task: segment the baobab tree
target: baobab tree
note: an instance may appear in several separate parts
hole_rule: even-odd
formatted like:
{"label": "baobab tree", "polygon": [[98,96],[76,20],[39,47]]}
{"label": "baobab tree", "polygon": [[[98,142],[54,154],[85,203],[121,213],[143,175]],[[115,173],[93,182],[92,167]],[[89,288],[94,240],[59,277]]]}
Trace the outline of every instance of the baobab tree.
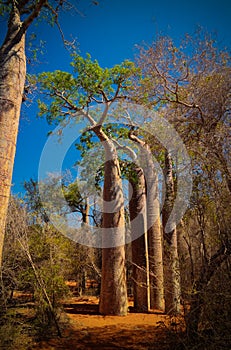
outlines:
{"label": "baobab tree", "polygon": [[162,209],[163,234],[164,240],[164,277],[165,307],[165,312],[169,314],[176,314],[180,312],[180,279],[179,262],[178,251],[177,228],[175,227],[169,232],[165,232],[165,228],[169,217],[173,208],[175,195],[173,172],[172,158],[169,151],[165,151],[165,164],[164,173],[166,190],[165,199],[164,205]]}
{"label": "baobab tree", "polygon": [[147,231],[147,219],[146,196],[146,188],[144,172],[142,168],[135,164],[132,164],[129,168],[129,184],[130,182],[129,191],[129,208],[131,227],[131,233],[132,241],[131,245],[132,249],[133,288],[134,302],[134,307],[137,312],[144,312],[150,310],[150,306],[149,263]]}
{"label": "baobab tree", "polygon": [[58,23],[58,13],[65,5],[67,1],[59,0],[0,0],[0,13],[5,19],[7,27],[6,35],[0,47],[0,267],[1,265],[6,219],[8,205],[10,193],[17,137],[21,106],[23,100],[26,75],[26,63],[25,42],[27,30],[35,20],[39,16],[49,17],[48,22]]}
{"label": "baobab tree", "polygon": [[163,269],[162,240],[162,234],[160,224],[160,208],[158,188],[158,182],[157,173],[154,164],[150,146],[131,131],[128,137],[139,146],[139,150],[141,154],[142,162],[141,166],[144,172],[146,184],[146,195],[147,217],[147,226],[148,246],[149,264],[150,286],[151,290],[150,295],[150,308],[155,309],[164,310],[164,282]]}
{"label": "baobab tree", "polygon": [[[230,93],[231,89],[230,58],[228,51],[219,47],[212,36],[200,30],[193,36],[186,35],[178,47],[170,37],[160,37],[149,46],[140,48],[137,63],[141,70],[144,78],[141,84],[139,79],[135,92],[136,101],[144,104],[150,108],[160,109],[177,130],[188,149],[195,163],[195,177],[197,170],[210,173],[209,169],[214,169],[213,177],[217,175],[217,184],[223,180],[230,195],[231,190],[230,147]],[[200,273],[192,288],[192,298],[188,322],[188,333],[192,336],[198,334],[199,321],[205,302],[202,293],[208,286],[213,276],[230,254],[230,243],[229,230],[221,228],[222,221],[218,226],[217,234],[219,238],[214,246],[209,258],[204,263]],[[217,208],[218,213],[221,208]]]}
{"label": "baobab tree", "polygon": [[[131,255],[132,275],[133,285],[134,307],[137,312],[142,312],[150,310],[150,296],[149,273],[148,248],[147,235],[147,220],[146,197],[146,186],[144,173],[143,169],[139,166],[140,161],[138,153],[133,149],[134,143],[132,142],[130,146],[127,142],[129,131],[131,127],[130,125],[123,126],[118,123],[113,124],[109,123],[104,129],[105,131],[110,137],[120,152],[120,161],[122,176],[126,178],[129,182],[128,194],[129,202],[130,233],[131,245]],[[86,162],[86,149],[91,149],[97,146],[96,139],[93,143],[93,133],[88,131],[82,137],[84,144],[78,145],[77,149],[81,150],[83,158],[82,162]],[[91,158],[87,157],[87,169],[89,169],[91,165]],[[98,157],[102,157],[97,147],[97,152],[93,153]],[[88,185],[89,187],[91,181],[89,178]],[[102,173],[100,177],[102,181]]]}
{"label": "baobab tree", "polygon": [[[103,128],[108,116],[109,110],[112,104],[126,97],[126,91],[131,84],[130,77],[134,74],[135,70],[133,63],[125,60],[121,65],[117,65],[110,69],[106,68],[101,68],[96,60],[92,61],[90,55],[84,58],[76,54],[73,57],[72,65],[74,70],[74,75],[66,72],[56,71],[52,73],[42,73],[38,78],[39,85],[44,94],[44,100],[39,102],[40,114],[47,117],[48,122],[61,122],[70,118],[77,121],[83,118],[90,124],[89,129],[92,130],[101,142],[104,149],[105,158],[104,163],[103,209],[102,240],[102,276],[100,302],[100,311],[102,314],[125,315],[127,312],[127,297],[125,263],[125,238],[124,209],[122,185],[119,160],[116,147],[113,141],[105,132]],[[103,107],[97,118],[97,113],[94,117],[89,106],[97,104]]]}

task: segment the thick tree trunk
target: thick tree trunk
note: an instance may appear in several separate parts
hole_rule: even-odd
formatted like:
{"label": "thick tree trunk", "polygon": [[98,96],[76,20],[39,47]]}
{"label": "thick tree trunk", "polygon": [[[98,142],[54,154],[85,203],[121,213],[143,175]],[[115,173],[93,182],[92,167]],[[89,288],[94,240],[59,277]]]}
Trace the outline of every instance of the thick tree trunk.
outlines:
{"label": "thick tree trunk", "polygon": [[169,314],[178,314],[180,311],[180,295],[181,291],[180,284],[180,276],[179,261],[178,252],[177,235],[177,231],[175,227],[171,232],[166,233],[165,229],[167,222],[172,210],[174,202],[174,182],[172,168],[172,160],[169,152],[165,152],[165,180],[166,190],[165,201],[164,206],[162,212],[162,217],[164,233],[164,266],[165,288],[165,312]]}
{"label": "thick tree trunk", "polygon": [[25,44],[25,35],[18,35],[21,26],[20,15],[15,11],[11,16],[9,23],[9,27],[6,39],[0,50],[0,267],[2,260],[2,253],[6,220],[8,204],[9,200],[13,168],[16,146],[21,105],[25,81],[26,71]]}
{"label": "thick tree trunk", "polygon": [[101,291],[100,296],[100,313],[104,315],[118,315],[122,316],[127,314],[127,291],[126,280],[125,257],[125,234],[124,211],[124,205],[121,176],[119,163],[116,149],[112,141],[103,133],[102,129],[99,126],[93,129],[103,144],[105,150],[104,183],[103,198],[104,202],[103,207],[103,232],[102,267]]}
{"label": "thick tree trunk", "polygon": [[132,256],[133,278],[134,307],[137,312],[142,312],[149,311],[150,305],[149,275],[147,279],[147,273],[149,273],[146,262],[148,257],[148,252],[145,246],[145,238],[147,226],[146,217],[146,188],[143,170],[137,166],[134,166],[131,172],[131,175],[129,180],[130,184],[129,189],[129,199],[130,197],[129,207],[131,227],[132,245]]}

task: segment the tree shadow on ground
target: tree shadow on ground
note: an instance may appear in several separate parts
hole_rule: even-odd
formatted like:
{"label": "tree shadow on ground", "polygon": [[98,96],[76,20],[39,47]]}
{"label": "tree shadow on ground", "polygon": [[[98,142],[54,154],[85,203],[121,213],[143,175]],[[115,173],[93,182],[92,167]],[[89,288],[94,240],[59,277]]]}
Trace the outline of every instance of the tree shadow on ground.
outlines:
{"label": "tree shadow on ground", "polygon": [[68,314],[73,314],[92,315],[99,315],[99,305],[95,304],[89,304],[85,303],[81,304],[69,303],[65,303],[64,305],[63,303],[64,311]]}
{"label": "tree shadow on ground", "polygon": [[[61,339],[52,339],[46,343],[47,349],[83,350],[94,349],[101,350],[99,349],[109,350],[116,349],[149,350],[153,349],[158,350],[172,350],[176,349],[176,339],[171,336],[171,335],[160,329],[155,329],[151,326],[145,327],[137,327],[134,329],[127,329],[117,326],[105,326],[103,330],[99,327],[87,329],[73,329]],[[42,346],[41,349],[45,349]]]}

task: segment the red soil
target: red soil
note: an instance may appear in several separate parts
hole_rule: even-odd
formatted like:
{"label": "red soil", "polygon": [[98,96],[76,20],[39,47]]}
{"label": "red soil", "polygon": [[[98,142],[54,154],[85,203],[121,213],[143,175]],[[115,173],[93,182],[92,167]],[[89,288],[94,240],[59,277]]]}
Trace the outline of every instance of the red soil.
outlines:
{"label": "red soil", "polygon": [[72,298],[64,304],[64,308],[70,320],[70,324],[63,332],[63,338],[56,337],[49,340],[41,342],[33,347],[34,350],[51,350],[58,349],[73,350],[82,349],[86,350],[91,349],[122,349],[143,350],[148,349],[162,350],[173,349],[176,339],[173,331],[177,331],[181,328],[179,319],[173,319],[157,311],[149,314],[135,313],[132,312],[132,302],[129,303],[131,312],[126,316],[101,316],[98,312],[98,299],[95,297],[88,297],[84,298]]}

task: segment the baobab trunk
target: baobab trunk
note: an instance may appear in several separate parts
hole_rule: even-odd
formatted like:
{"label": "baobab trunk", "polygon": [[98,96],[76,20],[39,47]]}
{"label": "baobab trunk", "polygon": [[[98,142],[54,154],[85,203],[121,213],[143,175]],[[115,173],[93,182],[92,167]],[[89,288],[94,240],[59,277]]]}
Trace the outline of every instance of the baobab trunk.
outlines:
{"label": "baobab trunk", "polygon": [[148,234],[149,256],[150,284],[151,305],[151,309],[157,309],[163,311],[165,307],[164,296],[164,287],[163,264],[163,254],[162,235],[160,221],[160,209],[158,187],[158,182],[157,175],[155,170],[154,165],[149,156],[148,158],[146,170],[147,196],[147,216]]}
{"label": "baobab trunk", "polygon": [[157,309],[163,311],[164,309],[164,286],[163,265],[162,242],[162,235],[160,223],[160,209],[158,187],[158,180],[151,151],[149,145],[140,139],[131,132],[128,137],[140,146],[141,163],[144,173],[146,182],[147,204],[147,224],[148,246],[150,281],[150,305],[151,309]]}
{"label": "baobab trunk", "polygon": [[132,249],[133,286],[134,302],[134,307],[137,312],[142,312],[149,311],[150,307],[149,273],[147,264],[148,258],[148,250],[145,241],[145,235],[147,235],[146,208],[146,190],[144,174],[142,169],[135,165],[132,168],[129,180],[130,185],[129,188],[129,199],[130,197],[129,207],[131,227]]}
{"label": "baobab trunk", "polygon": [[180,312],[180,295],[181,291],[180,284],[180,276],[179,261],[178,252],[177,235],[177,231],[175,227],[169,232],[165,232],[165,228],[173,207],[174,199],[174,184],[172,168],[172,160],[169,152],[165,152],[165,180],[166,190],[165,201],[164,206],[162,211],[162,215],[164,234],[164,261],[165,293],[165,312],[169,314],[176,314]]}
{"label": "baobab trunk", "polygon": [[21,24],[19,13],[15,10],[11,15],[9,22],[7,36],[0,50],[0,267],[2,263],[2,254],[4,238],[6,219],[10,193],[12,176],[16,147],[21,104],[24,88],[26,73],[25,42],[25,34],[19,35]]}
{"label": "baobab trunk", "polygon": [[101,281],[100,304],[100,313],[104,315],[118,315],[122,316],[127,314],[127,291],[126,280],[125,257],[125,240],[124,205],[120,167],[116,149],[112,141],[107,137],[99,126],[93,129],[103,144],[105,151],[104,180],[103,197],[103,215],[102,242],[103,246],[102,251],[102,274]]}

